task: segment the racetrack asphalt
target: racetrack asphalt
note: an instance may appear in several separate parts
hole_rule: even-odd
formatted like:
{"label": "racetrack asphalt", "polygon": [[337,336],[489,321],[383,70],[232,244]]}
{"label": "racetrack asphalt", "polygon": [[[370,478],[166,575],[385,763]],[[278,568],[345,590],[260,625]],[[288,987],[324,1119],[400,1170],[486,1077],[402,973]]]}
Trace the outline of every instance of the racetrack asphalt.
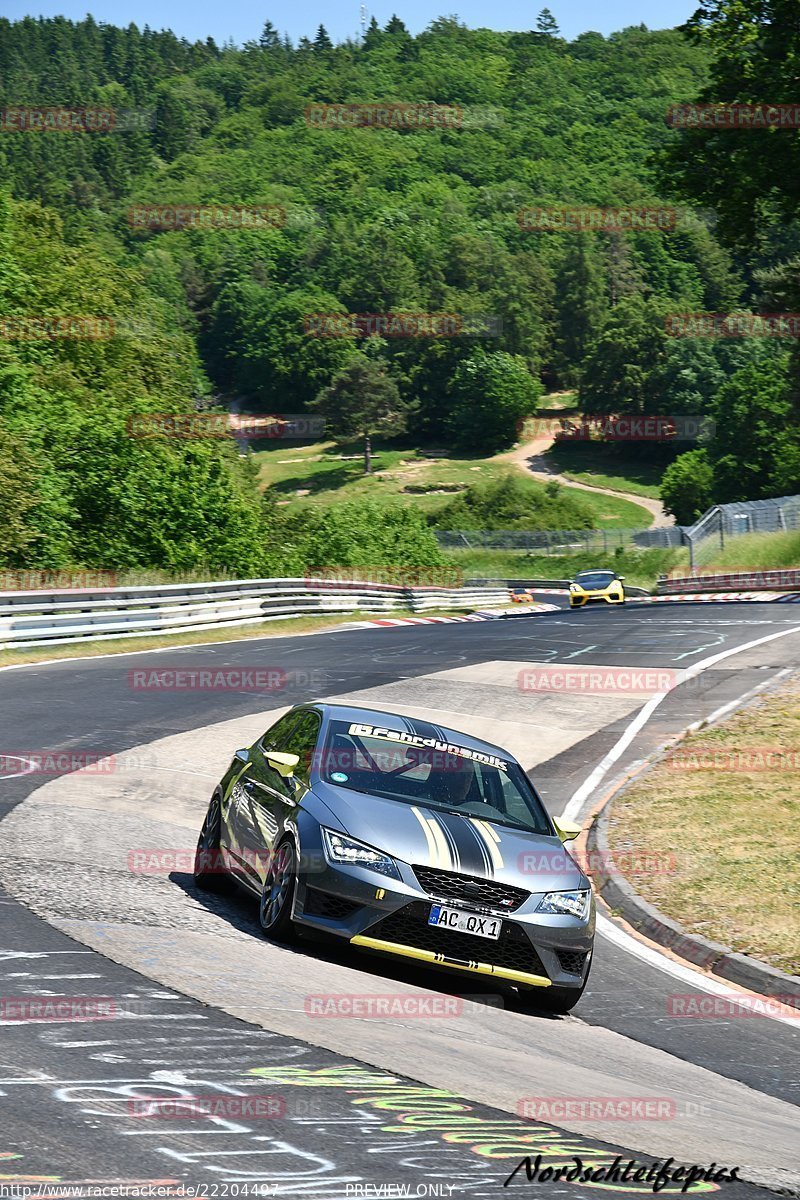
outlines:
{"label": "racetrack asphalt", "polygon": [[[714,652],[794,627],[791,609],[774,605],[690,604],[551,614],[479,624],[346,631],[304,637],[292,636],[30,667],[0,673],[4,753],[64,749],[117,754],[177,734],[261,712],[270,705],[363,691],[488,662],[579,663],[682,669]],[[285,1062],[301,1060],[304,1066],[342,1065],[330,1052],[246,1026],[84,949],[7,897],[3,898],[0,962],[6,996],[89,989],[133,1004],[108,1024],[14,1024],[1,1029],[5,1052],[0,1108],[7,1131],[0,1152],[23,1157],[7,1161],[8,1174],[58,1175],[63,1179],[165,1177],[183,1182],[225,1178],[211,1152],[185,1148],[209,1145],[208,1129],[186,1132],[182,1120],[163,1125],[170,1137],[124,1128],[131,1118],[120,1118],[121,1093],[102,1100],[79,1091],[63,1096],[64,1080],[137,1079],[140,1091],[158,1081],[181,1088],[200,1071],[223,1087],[242,1086],[241,1062],[273,1071],[277,1086],[300,1096],[300,1085],[286,1085]],[[601,938],[590,987],[574,1013],[583,1022],[609,1029],[782,1101],[797,1100],[797,1033],[791,1026],[766,1019],[685,1021],[667,1016],[664,997],[677,986],[659,971]],[[302,1152],[316,1154],[318,1173],[304,1175],[287,1165],[286,1194],[342,1195],[362,1183],[454,1181],[456,1157],[461,1189],[475,1195],[496,1194],[508,1170],[465,1144],[443,1144],[436,1135],[425,1138],[426,1165],[372,1144],[379,1124],[349,1115],[341,1086],[320,1087],[309,1078],[302,1091],[325,1109],[301,1111],[287,1103],[286,1120],[270,1121],[263,1135],[229,1134],[274,1148],[290,1129]],[[799,641],[792,637],[735,657],[670,695],[616,766],[616,771],[645,756],[669,735],[797,663]],[[162,667],[174,665],[272,669],[287,672],[288,687],[272,699],[251,691],[135,692],[128,684],[128,671],[137,666]],[[624,713],[541,763],[532,773],[551,810],[557,814],[628,723]],[[43,785],[41,774],[4,781],[1,816]],[[539,1184],[549,1194],[580,1195],[577,1184]],[[188,1159],[175,1158],[160,1141],[181,1146]],[[727,1195],[751,1194],[747,1185],[725,1185]],[[277,1181],[274,1158],[258,1178]],[[79,977],[100,976],[100,982],[80,983]],[[588,1154],[592,1139],[580,1138]]]}

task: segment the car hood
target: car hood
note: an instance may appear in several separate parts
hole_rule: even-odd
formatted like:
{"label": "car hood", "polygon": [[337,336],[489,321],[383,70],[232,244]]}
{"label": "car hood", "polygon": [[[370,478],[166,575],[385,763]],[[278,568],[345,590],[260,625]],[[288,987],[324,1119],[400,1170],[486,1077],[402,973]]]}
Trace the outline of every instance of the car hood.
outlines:
{"label": "car hood", "polygon": [[566,890],[589,886],[585,876],[556,836],[545,836],[509,828],[480,818],[468,817],[434,808],[385,799],[339,787],[318,780],[313,787],[317,797],[338,820],[343,832],[411,865],[421,865],[478,877],[495,879],[536,893],[552,890]]}

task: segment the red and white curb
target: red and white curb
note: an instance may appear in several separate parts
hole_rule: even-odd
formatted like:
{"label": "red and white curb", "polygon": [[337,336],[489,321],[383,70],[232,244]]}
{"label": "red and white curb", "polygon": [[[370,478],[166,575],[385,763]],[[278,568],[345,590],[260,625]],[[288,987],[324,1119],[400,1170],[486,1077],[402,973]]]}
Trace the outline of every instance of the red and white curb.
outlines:
{"label": "red and white curb", "polygon": [[348,623],[347,628],[389,627],[415,625],[423,625],[468,622],[495,620],[507,616],[513,617],[535,615],[542,612],[559,611],[558,606],[550,604],[532,604],[519,608],[481,611],[465,615],[420,617],[398,618],[384,618]]}
{"label": "red and white curb", "polygon": [[703,593],[679,593],[641,598],[644,603],[695,602],[767,602],[785,598],[785,593],[771,591],[773,592],[725,592]]}
{"label": "red and white curb", "polygon": [[348,623],[347,628],[387,627],[449,623],[487,620],[492,618],[478,613],[465,615],[399,618],[385,618]]}

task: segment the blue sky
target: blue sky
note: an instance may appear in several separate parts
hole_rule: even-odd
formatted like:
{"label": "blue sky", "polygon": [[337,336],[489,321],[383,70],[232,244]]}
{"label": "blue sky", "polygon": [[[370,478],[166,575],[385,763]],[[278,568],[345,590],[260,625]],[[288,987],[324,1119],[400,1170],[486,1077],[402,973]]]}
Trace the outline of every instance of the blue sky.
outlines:
{"label": "blue sky", "polygon": [[[0,8],[0,13],[12,20],[26,15],[41,16],[61,15],[78,20],[90,11],[96,20],[124,26],[134,21],[140,27],[167,28],[192,40],[213,36],[220,44],[231,37],[238,44],[257,37],[265,20],[270,19],[281,33],[288,32],[295,42],[302,34],[312,37],[321,22],[336,41],[357,33],[360,19],[360,0],[349,0],[326,3],[321,0],[295,0],[286,8],[279,4],[260,6],[249,0],[171,0],[168,4],[155,0],[63,0],[6,0]],[[541,0],[521,4],[520,0],[495,0],[490,6],[475,0],[368,0],[366,7],[382,26],[395,11],[413,33],[423,30],[435,17],[455,13],[466,25],[504,30],[533,29],[537,13],[547,4],[556,17],[563,35],[571,39],[589,29],[606,34],[642,22],[652,29],[671,27],[684,21],[698,6],[695,0],[587,0]]]}

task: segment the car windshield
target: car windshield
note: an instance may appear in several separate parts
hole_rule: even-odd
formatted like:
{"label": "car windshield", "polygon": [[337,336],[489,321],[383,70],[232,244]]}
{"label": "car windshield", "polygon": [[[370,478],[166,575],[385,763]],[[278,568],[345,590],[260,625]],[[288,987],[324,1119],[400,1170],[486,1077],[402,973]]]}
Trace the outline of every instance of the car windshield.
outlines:
{"label": "car windshield", "polygon": [[609,571],[596,571],[594,572],[582,572],[577,575],[575,581],[581,586],[585,588],[605,588],[614,580],[615,576],[613,572]]}
{"label": "car windshield", "polygon": [[332,721],[319,762],[320,774],[323,780],[338,787],[411,805],[419,804],[543,835],[553,835],[553,829],[542,803],[519,765],[489,750],[480,751],[430,737],[368,723]]}

